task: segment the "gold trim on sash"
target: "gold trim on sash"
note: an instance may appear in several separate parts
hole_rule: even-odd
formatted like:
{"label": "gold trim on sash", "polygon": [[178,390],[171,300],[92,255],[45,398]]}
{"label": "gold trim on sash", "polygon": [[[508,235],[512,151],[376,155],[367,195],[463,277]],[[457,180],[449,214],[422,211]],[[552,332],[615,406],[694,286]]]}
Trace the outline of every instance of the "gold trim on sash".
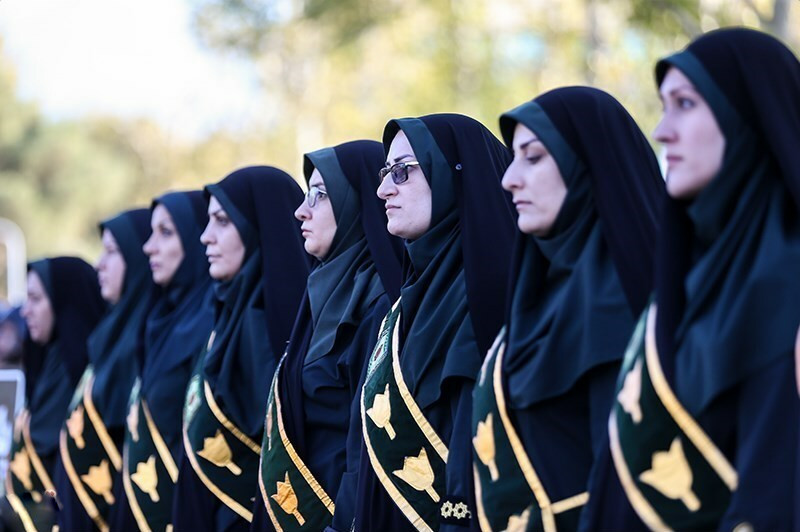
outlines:
{"label": "gold trim on sash", "polygon": [[608,428],[611,454],[614,462],[619,480],[631,505],[644,523],[654,532],[672,532],[671,528],[667,526],[637,487],[625,460],[621,447],[617,426],[615,407],[612,407]]}
{"label": "gold trim on sash", "polygon": [[152,532],[149,524],[138,502],[135,491],[131,483],[129,467],[129,459],[128,455],[129,451],[127,442],[123,449],[123,484],[128,500],[131,511],[138,525],[141,532]]}
{"label": "gold trim on sash", "polygon": [[[403,496],[383,469],[375,453],[370,440],[367,427],[367,418],[364,396],[365,383],[362,389],[361,404],[362,433],[367,451],[374,471],[382,485],[399,509],[417,530],[424,532],[434,532],[430,527]],[[400,303],[398,298],[391,310],[383,320],[375,349],[382,349],[381,335],[391,313],[395,311]],[[393,356],[399,342],[397,321],[395,321],[395,330],[393,331],[392,346]],[[441,453],[437,448],[437,452],[441,457]]]}
{"label": "gold trim on sash", "polygon": [[[644,335],[644,348],[648,374],[654,390],[659,400],[684,436],[692,443],[710,466],[731,491],[735,490],[738,483],[738,473],[699,425],[680,403],[663,374],[657,349],[655,333],[657,307],[653,303],[648,310]],[[621,484],[631,505],[645,524],[653,530],[660,531],[671,531],[670,527],[666,525],[653,507],[640,491],[629,470],[620,442],[615,408],[609,418],[609,436],[612,458]],[[641,341],[641,328],[637,327],[630,345],[639,345]]]}
{"label": "gold trim on sash", "polygon": [[102,444],[104,449],[116,471],[121,471],[122,465],[122,459],[118,450],[108,432],[102,419],[94,405],[91,394],[95,378],[93,372],[89,381],[84,389],[83,398],[86,413],[95,429],[96,433]]}
{"label": "gold trim on sash", "polygon": [[28,457],[41,483],[42,483],[46,490],[55,491],[54,485],[47,472],[47,471],[37,453],[30,436],[30,420],[31,416],[30,412],[26,410],[22,431],[22,435],[25,446],[28,452]]}
{"label": "gold trim on sash", "polygon": [[399,360],[399,328],[398,323],[401,318],[401,313],[398,314],[393,331],[391,345],[392,365],[396,383],[400,394],[407,408],[427,439],[445,463],[447,462],[449,453],[448,449],[435,430],[427,420],[419,407],[413,398],[404,380]]}
{"label": "gold trim on sash", "polygon": [[164,441],[152,417],[147,404],[144,398],[140,398],[140,402],[145,415],[146,423],[155,447],[162,462],[166,469],[173,484],[177,483],[179,470],[174,460],[168,447]]}
{"label": "gold trim on sash", "polygon": [[[542,525],[545,532],[555,532],[557,528],[555,520],[556,515],[569,511],[584,505],[588,502],[590,494],[585,491],[552,503],[524,447],[508,414],[503,388],[502,375],[502,363],[506,347],[506,341],[499,343],[495,341],[497,355],[494,359],[494,365],[492,375],[492,381],[497,409],[507,438],[517,463],[525,479],[535,498],[540,510]],[[487,517],[481,514],[484,510],[480,501],[479,512],[479,522],[484,530],[491,530]],[[480,485],[477,468],[475,468],[476,488],[476,497],[480,500]],[[482,371],[481,379],[485,378],[486,366]]]}
{"label": "gold trim on sash", "polygon": [[361,409],[363,435],[370,460],[373,465],[373,470],[390,496],[401,511],[417,530],[425,532],[434,532],[416,511],[410,503],[406,500],[388,477],[378,461],[373,449],[367,432],[366,419],[367,419],[364,407],[363,395],[362,394]]}
{"label": "gold trim on sash", "polygon": [[213,396],[213,393],[208,382],[204,380],[204,394],[208,405],[210,409],[219,422],[238,439],[254,452],[260,456],[261,452],[261,447],[246,435],[239,430],[224,414],[217,404]]}
{"label": "gold trim on sash", "polygon": [[252,522],[253,516],[252,512],[241,505],[235,500],[220,489],[205,475],[195,456],[195,452],[191,445],[186,426],[183,427],[183,439],[186,450],[186,455],[199,479],[208,489],[228,507],[249,522]]}
{"label": "gold trim on sash", "polygon": [[480,475],[478,471],[477,466],[473,464],[474,487],[475,491],[477,512],[480,529],[485,532],[492,532],[492,527],[485,513],[482,496],[482,487],[480,479]]}
{"label": "gold trim on sash", "polygon": [[276,379],[274,395],[279,434],[288,454],[295,466],[331,515],[333,515],[335,510],[335,504],[305,464],[294,448],[286,433],[282,417],[282,409],[279,395],[278,380]]}
{"label": "gold trim on sash", "polygon": [[63,428],[60,432],[60,452],[62,459],[63,466],[80,501],[87,513],[101,531],[102,532],[107,532],[109,528],[90,496],[86,491],[76,471],[69,455],[66,432]]}
{"label": "gold trim on sash", "polygon": [[[284,355],[276,369],[272,394],[274,402],[275,414],[282,443],[293,464],[332,516],[335,511],[335,505],[333,501],[316,479],[298,454],[285,431],[282,413],[279,388],[280,374],[284,360]],[[266,510],[275,529],[279,532],[283,530],[274,514],[269,501],[272,497],[268,495],[264,485],[261,470],[263,466],[263,455],[259,465],[259,487]],[[267,426],[269,426],[272,413],[272,409],[268,407],[267,416]]]}
{"label": "gold trim on sash", "polygon": [[34,522],[24,505],[17,495],[7,492],[6,497],[15,513],[18,515],[26,532],[38,532]]}
{"label": "gold trim on sash", "polygon": [[4,481],[5,490],[6,494],[14,494],[12,474],[14,475],[10,468],[8,468],[6,474]]}
{"label": "gold trim on sash", "polygon": [[503,424],[510,444],[524,476],[536,499],[540,509],[542,522],[545,532],[556,531],[554,512],[549,498],[525,451],[523,446],[515,430],[506,410],[505,398],[503,394],[502,371],[502,361],[506,346],[505,342],[498,347],[493,376],[493,382],[498,411]]}
{"label": "gold trim on sash", "polygon": [[261,474],[260,470],[263,465],[264,464],[260,464],[258,478],[258,482],[262,500],[272,524],[277,532],[284,532],[278,521],[270,505],[269,501],[270,497],[267,493],[263,481],[263,477]]}
{"label": "gold trim on sash", "polygon": [[735,491],[738,485],[738,474],[735,469],[679,401],[670,387],[664,375],[661,367],[655,339],[656,311],[656,306],[652,305],[647,320],[645,342],[645,353],[648,370],[653,387],[659,399],[662,403],[678,426],[702,455],[731,491]]}
{"label": "gold trim on sash", "polygon": [[556,515],[584,505],[589,501],[590,496],[589,492],[583,492],[581,493],[556,502],[552,503],[551,508]]}

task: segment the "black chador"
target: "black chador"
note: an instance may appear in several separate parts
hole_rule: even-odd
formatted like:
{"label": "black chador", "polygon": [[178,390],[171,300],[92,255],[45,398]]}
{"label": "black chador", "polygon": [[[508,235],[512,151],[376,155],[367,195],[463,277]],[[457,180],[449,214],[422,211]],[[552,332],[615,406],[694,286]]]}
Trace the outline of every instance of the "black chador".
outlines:
{"label": "black chador", "polygon": [[23,355],[23,363],[26,380],[25,407],[16,419],[13,446],[5,482],[5,498],[2,510],[4,526],[10,530],[50,530],[55,523],[57,503],[51,498],[55,490],[55,472],[57,468],[59,432],[64,421],[67,404],[88,362],[86,339],[100,319],[105,308],[94,269],[82,259],[71,257],[57,257],[34,262],[28,265],[29,272],[37,272],[53,310],[53,328],[50,341],[44,346],[35,345],[28,337]]}
{"label": "black chador", "polygon": [[[472,432],[479,520],[482,530],[575,530],[584,504],[593,496],[589,488],[589,470],[605,444],[608,413],[614,394],[614,384],[627,341],[651,291],[655,246],[657,205],[664,188],[654,153],[633,119],[611,95],[588,87],[566,87],[549,92],[504,114],[499,121],[507,145],[511,148],[518,123],[530,129],[555,163],[568,192],[546,236],[518,233],[505,323],[485,361],[474,392]],[[509,172],[520,172],[520,181],[530,164],[524,152]]]}
{"label": "black chador", "polygon": [[506,281],[514,229],[510,203],[499,182],[510,158],[506,148],[482,124],[462,115],[443,114],[389,121],[383,135],[387,152],[398,131],[404,131],[431,191],[431,225],[421,236],[405,242],[408,261],[400,297],[384,320],[375,350],[370,358],[360,403],[364,449],[362,455],[355,524],[356,531],[402,529],[445,530],[477,525],[473,494],[470,428],[472,389],[482,360],[502,322]]}
{"label": "black chador", "polygon": [[593,530],[632,530],[645,527],[656,530],[791,530],[798,489],[794,481],[800,423],[800,406],[794,381],[793,347],[800,319],[800,282],[794,266],[800,263],[800,167],[797,163],[797,148],[800,144],[800,64],[790,50],[770,36],[750,29],[724,29],[701,36],[684,51],[658,62],[655,72],[659,86],[670,68],[679,69],[707,103],[726,141],[720,170],[692,200],[667,199],[661,213],[654,300],[637,325],[624,360],[609,424],[609,456],[593,473],[600,489],[585,512],[584,527]]}
{"label": "black chador", "polygon": [[269,383],[286,345],[307,278],[308,263],[297,221],[293,218],[293,211],[303,198],[300,188],[288,174],[272,167],[256,166],[237,170],[218,183],[206,187],[206,193],[217,200],[238,232],[244,247],[243,264],[231,279],[215,282],[215,317],[212,331],[196,364],[185,395],[183,419],[183,455],[179,467],[172,521],[175,530],[244,530],[249,528],[257,485],[257,478]]}

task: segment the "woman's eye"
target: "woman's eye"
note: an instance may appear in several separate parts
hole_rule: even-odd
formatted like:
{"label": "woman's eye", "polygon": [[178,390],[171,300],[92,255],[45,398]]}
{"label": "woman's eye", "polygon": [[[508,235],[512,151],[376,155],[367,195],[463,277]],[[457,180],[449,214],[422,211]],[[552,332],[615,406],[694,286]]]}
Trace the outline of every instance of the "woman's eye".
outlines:
{"label": "woman's eye", "polygon": [[535,155],[533,155],[526,157],[526,159],[530,164],[535,164],[539,162],[542,159],[543,155],[539,154]]}
{"label": "woman's eye", "polygon": [[688,98],[680,97],[677,99],[677,103],[680,109],[689,109],[693,107],[694,107],[694,101]]}

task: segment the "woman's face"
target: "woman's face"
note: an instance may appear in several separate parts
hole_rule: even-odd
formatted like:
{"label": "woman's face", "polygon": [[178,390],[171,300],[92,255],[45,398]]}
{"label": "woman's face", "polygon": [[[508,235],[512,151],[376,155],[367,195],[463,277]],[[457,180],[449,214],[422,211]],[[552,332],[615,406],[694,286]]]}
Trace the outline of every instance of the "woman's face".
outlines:
{"label": "woman's face", "polygon": [[679,70],[673,67],[669,69],[659,89],[660,96],[663,106],[662,119],[652,134],[656,140],[664,145],[667,165],[666,189],[670,196],[681,199],[693,198],[710,183],[721,168],[725,149],[725,139],[714,116],[710,107],[686,76]]}
{"label": "woman's face", "polygon": [[305,198],[295,212],[295,217],[302,222],[301,227],[302,235],[305,240],[304,245],[306,252],[322,261],[329,252],[336,232],[337,226],[332,206],[325,184],[319,171],[315,168],[309,179],[309,190]]}
{"label": "woman's face", "polygon": [[[400,184],[395,184],[391,172],[383,179],[377,191],[378,197],[385,201],[386,212],[388,221],[387,226],[389,233],[408,240],[413,240],[421,236],[430,228],[432,213],[432,193],[426,177],[419,165],[407,166],[408,179]],[[399,131],[391,143],[386,163],[387,168],[402,163],[418,162],[416,157],[404,132]]]}
{"label": "woman's face", "polygon": [[49,298],[45,290],[41,279],[35,271],[29,271],[27,277],[27,299],[22,308],[22,316],[25,318],[31,339],[37,344],[44,345],[48,343],[51,339],[54,325],[54,312]]}
{"label": "woman's face", "polygon": [[143,251],[148,257],[152,273],[153,281],[160,286],[167,286],[172,280],[184,257],[184,253],[180,236],[168,210],[161,204],[157,204],[152,213],[151,222],[152,234],[143,246]]}
{"label": "woman's face", "polygon": [[200,238],[202,244],[206,246],[206,253],[209,263],[209,274],[214,280],[225,281],[230,280],[238,273],[242,266],[245,254],[245,248],[237,228],[216,198],[211,195],[208,209],[209,221],[207,226]]}
{"label": "woman's face", "polygon": [[518,213],[518,228],[524,233],[544,238],[550,231],[567,196],[567,189],[556,162],[544,145],[532,131],[522,123],[518,123],[515,129],[513,140],[514,159],[504,174],[502,181],[503,188],[512,193],[513,201]]}
{"label": "woman's face", "polygon": [[104,229],[102,235],[103,250],[101,254],[96,267],[102,296],[104,300],[111,304],[116,304],[119,300],[122,294],[124,278],[126,269],[126,263],[116,240],[113,235],[108,229]]}

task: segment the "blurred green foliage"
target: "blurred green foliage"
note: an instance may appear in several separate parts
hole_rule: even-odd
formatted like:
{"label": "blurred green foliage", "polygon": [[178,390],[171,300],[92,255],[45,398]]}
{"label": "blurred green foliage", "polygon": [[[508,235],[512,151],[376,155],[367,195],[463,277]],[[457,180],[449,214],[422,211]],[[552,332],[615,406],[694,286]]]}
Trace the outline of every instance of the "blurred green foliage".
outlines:
{"label": "blurred green foliage", "polygon": [[450,111],[470,114],[496,131],[498,114],[549,89],[570,84],[591,84],[611,92],[628,108],[648,135],[655,125],[660,111],[651,69],[658,58],[679,49],[699,33],[725,25],[748,25],[776,34],[797,51],[800,9],[790,0],[418,0],[191,0],[195,34],[212,52],[248,57],[258,72],[271,106],[264,130],[219,131],[191,144],[174,138],[150,121],[98,117],[55,123],[42,116],[33,102],[21,102],[16,93],[13,67],[0,57],[0,215],[16,221],[25,231],[31,256],[71,253],[92,259],[99,248],[96,222],[129,206],[147,205],[152,197],[169,189],[197,188],[244,164],[275,164],[299,176],[302,152],[356,138],[379,138],[384,124],[393,117]]}

